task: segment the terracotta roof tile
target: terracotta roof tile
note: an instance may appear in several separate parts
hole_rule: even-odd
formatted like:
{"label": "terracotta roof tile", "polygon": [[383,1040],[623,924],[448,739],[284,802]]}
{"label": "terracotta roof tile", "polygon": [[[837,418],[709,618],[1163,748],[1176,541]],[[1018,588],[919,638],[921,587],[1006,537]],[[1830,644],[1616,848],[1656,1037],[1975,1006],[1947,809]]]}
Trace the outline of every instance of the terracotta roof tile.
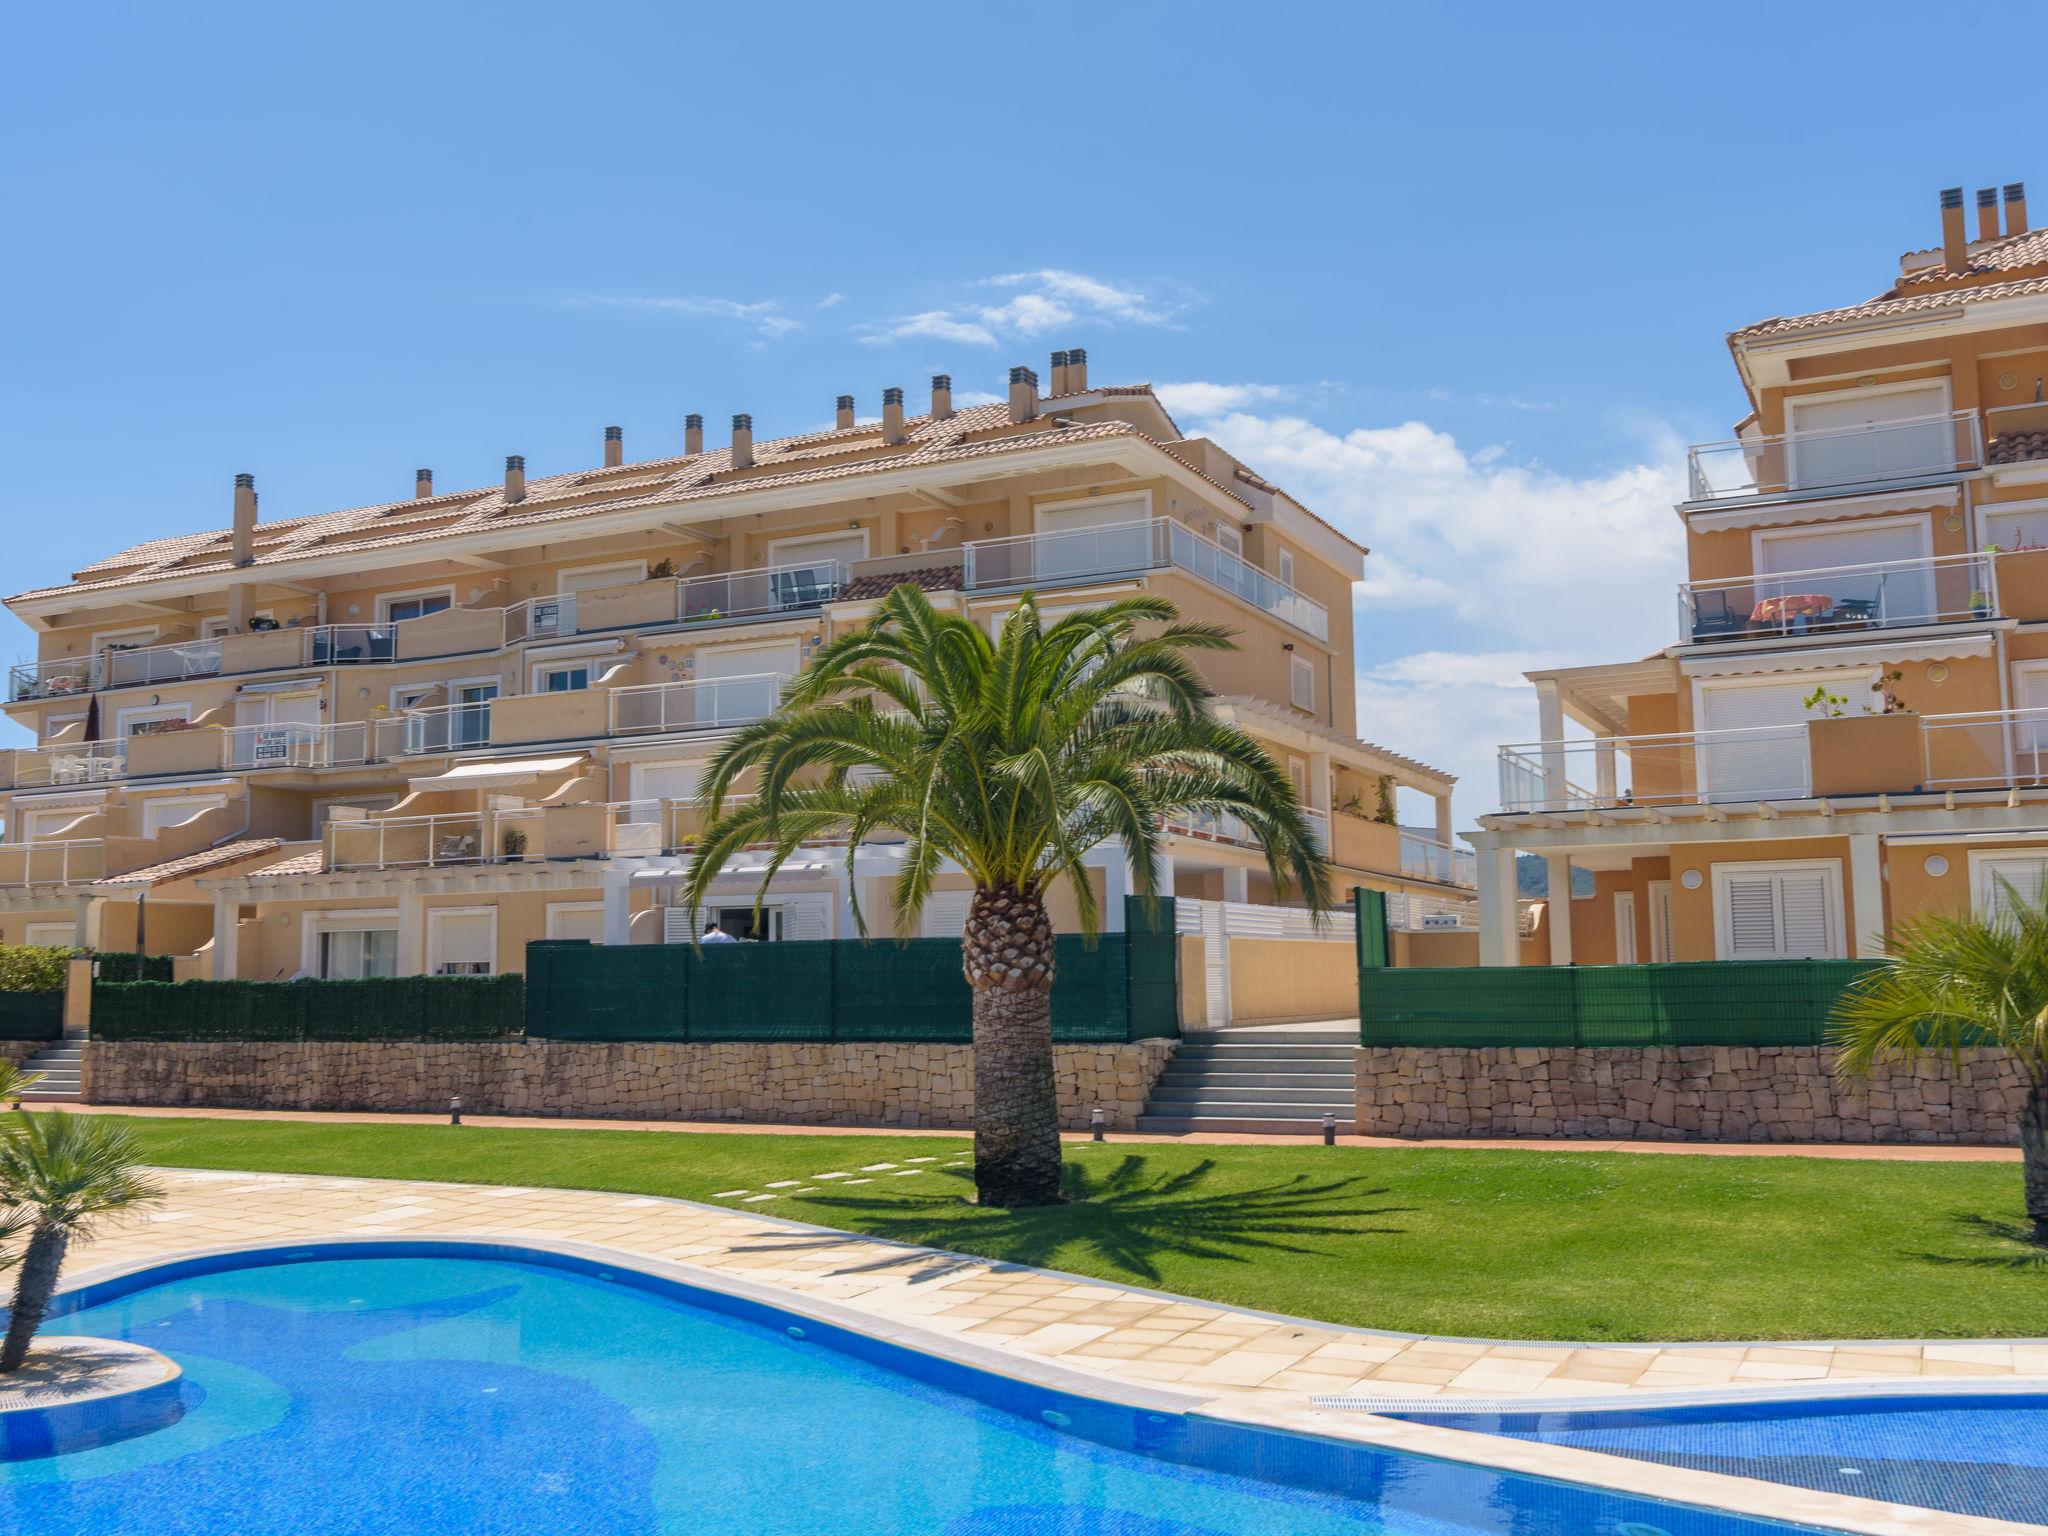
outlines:
{"label": "terracotta roof tile", "polygon": [[[1957,308],[1974,301],[2021,297],[2048,292],[2048,227],[1984,243],[1970,253],[1968,271],[1954,273],[1938,263],[1904,273],[1889,291],[1862,303],[1800,315],[1769,318],[1733,332],[1730,341],[1818,328],[1853,320],[1894,318]],[[1918,251],[1909,255],[1922,256],[1939,253]]]}
{"label": "terracotta roof tile", "polygon": [[960,564],[954,564],[864,575],[848,583],[838,594],[838,601],[874,599],[883,597],[897,587],[909,583],[926,592],[955,591],[964,588],[964,572]]}
{"label": "terracotta roof tile", "polygon": [[284,846],[280,838],[242,840],[205,849],[167,861],[103,878],[95,883],[99,885],[156,885],[234,864]]}

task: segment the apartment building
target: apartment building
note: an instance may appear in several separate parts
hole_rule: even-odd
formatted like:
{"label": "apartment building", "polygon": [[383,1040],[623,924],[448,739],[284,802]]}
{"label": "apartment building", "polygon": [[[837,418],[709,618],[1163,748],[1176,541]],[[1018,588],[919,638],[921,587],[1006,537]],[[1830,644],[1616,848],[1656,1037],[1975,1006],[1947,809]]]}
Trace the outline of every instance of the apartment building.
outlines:
{"label": "apartment building", "polygon": [[[1924,911],[1982,909],[2048,878],[2048,230],[2030,229],[2023,183],[1977,191],[1974,239],[1960,188],[1939,194],[1940,245],[1903,255],[1890,288],[1863,304],[1752,323],[1728,338],[1749,409],[1730,440],[1691,448],[1687,497],[1675,509],[1685,528],[1690,578],[1674,591],[1675,630],[1640,659],[1535,673],[1540,739],[1500,749],[1501,807],[1478,831],[1481,957],[1488,964],[1832,957],[1878,955],[1899,924]],[[1513,859],[1520,852],[1546,859],[1551,893],[1568,891],[1573,869],[1593,872],[1592,896],[1547,902],[1535,937],[1515,941]]]}
{"label": "apartment building", "polygon": [[[629,463],[619,428],[605,430],[601,463],[529,481],[523,458],[508,457],[502,484],[448,493],[422,468],[401,500],[305,518],[263,521],[251,476],[236,477],[230,527],[146,542],[7,601],[38,635],[38,657],[13,669],[6,708],[36,739],[0,762],[0,938],[127,949],[142,921],[148,949],[191,955],[190,973],[255,979],[516,970],[533,938],[670,943],[689,937],[676,898],[698,822],[693,792],[723,733],[776,709],[781,686],[824,640],[866,620],[881,595],[907,581],[980,624],[998,625],[1028,588],[1051,614],[1141,590],[1169,596],[1186,616],[1229,624],[1242,649],[1206,660],[1218,711],[1257,736],[1292,773],[1343,883],[1366,884],[1423,904],[1469,907],[1469,878],[1450,847],[1449,777],[1356,735],[1351,597],[1366,551],[1211,442],[1183,436],[1149,386],[1097,387],[1081,349],[1052,354],[1049,387],[1020,365],[997,402],[955,408],[949,376],[933,377],[928,410],[910,416],[901,389],[884,390],[877,422],[840,395],[832,428],[757,442],[750,415],[732,415],[729,441],[707,446],[701,416],[689,416],[673,453]],[[811,848],[783,869],[756,931],[757,862],[729,866],[714,895],[716,921],[764,940],[852,936],[851,900],[885,923],[892,848]],[[1261,854],[1240,824],[1200,819],[1168,828],[1172,892],[1271,903]],[[1381,814],[1398,786],[1435,798],[1434,835],[1406,833]],[[1117,852],[1099,849],[1091,875],[1114,922],[1133,876]],[[952,876],[924,918],[927,933],[958,932],[966,911],[965,878]]]}

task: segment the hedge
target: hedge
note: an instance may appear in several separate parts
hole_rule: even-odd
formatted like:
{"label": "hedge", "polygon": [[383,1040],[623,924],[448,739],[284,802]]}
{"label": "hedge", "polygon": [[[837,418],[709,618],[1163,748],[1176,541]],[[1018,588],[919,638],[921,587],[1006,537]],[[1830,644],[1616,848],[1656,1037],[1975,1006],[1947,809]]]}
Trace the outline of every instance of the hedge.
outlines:
{"label": "hedge", "polygon": [[481,1041],[520,1037],[525,1027],[524,977],[509,974],[485,977],[412,977],[280,982],[241,981],[99,982],[94,986],[91,1034],[97,1040],[210,1041]]}
{"label": "hedge", "polygon": [[62,992],[65,986],[67,965],[74,952],[70,947],[0,944],[0,993],[32,994]]}

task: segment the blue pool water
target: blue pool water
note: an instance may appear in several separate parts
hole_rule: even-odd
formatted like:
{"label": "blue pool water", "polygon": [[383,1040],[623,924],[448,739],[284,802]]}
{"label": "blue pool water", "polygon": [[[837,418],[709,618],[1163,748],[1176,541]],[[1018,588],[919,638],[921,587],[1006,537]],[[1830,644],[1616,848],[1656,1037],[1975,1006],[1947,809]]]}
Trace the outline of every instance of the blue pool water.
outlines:
{"label": "blue pool water", "polygon": [[1422,1412],[1397,1415],[1412,1420],[1960,1513],[2048,1525],[2048,1394],[1941,1394],[1732,1403],[1676,1408],[1492,1414]]}
{"label": "blue pool water", "polygon": [[1793,1527],[1057,1394],[749,1304],[570,1259],[454,1245],[392,1244],[333,1250],[186,1264],[75,1296],[60,1331],[132,1339],[162,1350],[183,1365],[184,1415],[166,1427],[78,1450],[0,1462],[0,1531],[31,1536],[391,1536],[395,1533],[543,1536],[709,1533],[726,1536],[836,1536],[922,1532],[938,1536],[1304,1536],[1376,1532],[1396,1536],[1782,1536]]}

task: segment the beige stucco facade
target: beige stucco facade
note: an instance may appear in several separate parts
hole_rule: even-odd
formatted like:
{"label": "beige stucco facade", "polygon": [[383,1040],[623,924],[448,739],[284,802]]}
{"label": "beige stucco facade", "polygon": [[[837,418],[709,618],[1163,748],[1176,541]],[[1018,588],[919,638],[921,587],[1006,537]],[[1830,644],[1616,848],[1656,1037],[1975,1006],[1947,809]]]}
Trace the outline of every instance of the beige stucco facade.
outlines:
{"label": "beige stucco facade", "polygon": [[[550,936],[653,943],[683,936],[672,907],[701,817],[692,803],[698,774],[730,730],[775,709],[780,686],[822,643],[865,622],[891,585],[913,580],[943,609],[996,625],[1027,589],[1053,612],[1143,591],[1169,596],[1187,618],[1229,626],[1239,649],[1203,659],[1219,709],[1256,736],[1295,779],[1345,887],[1363,884],[1442,904],[1469,903],[1469,886],[1450,850],[1449,777],[1357,735],[1351,591],[1367,552],[1208,441],[1185,438],[1147,387],[1089,389],[1084,366],[1061,365],[1058,397],[1016,383],[1006,403],[951,411],[949,385],[898,436],[871,425],[756,442],[750,423],[707,449],[695,424],[667,456],[530,479],[509,462],[505,484],[306,518],[260,521],[253,482],[235,486],[232,529],[139,545],[8,602],[37,633],[38,657],[12,673],[7,709],[36,745],[0,754],[0,937],[127,948],[140,910],[148,948],[181,954],[180,974],[248,977],[520,968],[527,943]],[[893,851],[819,845],[777,876],[762,920],[770,937],[850,936],[856,904],[884,934]],[[1258,845],[1230,824],[1170,825],[1167,889],[1241,903],[1277,901]],[[758,859],[729,868],[713,896],[717,919],[744,930],[761,881]],[[1112,924],[1139,880],[1116,853],[1098,850],[1087,877]],[[1383,819],[1386,785],[1435,799],[1434,826],[1403,832]],[[945,877],[926,931],[957,931],[964,877]],[[1070,894],[1056,892],[1055,922],[1079,923]]]}

